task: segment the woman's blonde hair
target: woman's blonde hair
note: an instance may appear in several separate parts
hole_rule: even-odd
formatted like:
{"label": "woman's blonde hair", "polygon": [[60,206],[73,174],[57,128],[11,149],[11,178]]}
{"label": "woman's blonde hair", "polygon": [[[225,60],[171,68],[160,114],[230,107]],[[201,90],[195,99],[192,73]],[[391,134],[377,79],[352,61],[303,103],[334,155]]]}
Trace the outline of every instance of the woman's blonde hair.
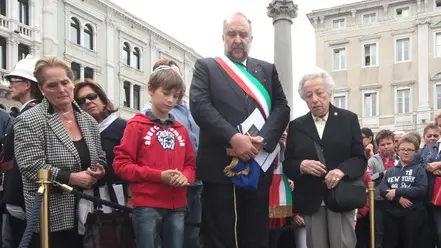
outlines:
{"label": "woman's blonde hair", "polygon": [[47,57],[40,59],[36,62],[34,73],[33,73],[37,81],[41,87],[44,82],[44,78],[43,73],[46,68],[53,67],[60,67],[65,70],[68,77],[73,83],[74,79],[74,74],[69,65],[66,61],[63,60],[53,56],[54,57]]}

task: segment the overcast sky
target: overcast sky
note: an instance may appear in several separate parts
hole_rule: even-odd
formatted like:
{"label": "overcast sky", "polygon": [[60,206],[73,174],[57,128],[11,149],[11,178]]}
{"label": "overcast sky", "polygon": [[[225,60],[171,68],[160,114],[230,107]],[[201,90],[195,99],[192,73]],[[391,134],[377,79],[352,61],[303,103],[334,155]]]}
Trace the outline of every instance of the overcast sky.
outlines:
{"label": "overcast sky", "polygon": [[[266,9],[271,0],[123,0],[111,0],[126,10],[154,26],[193,49],[202,56],[217,56],[223,52],[222,36],[222,23],[225,18],[237,11],[243,12],[252,21],[253,29],[253,39],[250,56],[273,63],[274,32],[271,18],[267,17]],[[297,93],[298,82],[305,70],[315,67],[315,40],[314,31],[305,14],[317,9],[356,2],[358,0],[293,0],[298,6],[298,16],[294,21],[292,27],[293,61],[294,117],[302,115],[308,111],[306,105],[299,97]]]}

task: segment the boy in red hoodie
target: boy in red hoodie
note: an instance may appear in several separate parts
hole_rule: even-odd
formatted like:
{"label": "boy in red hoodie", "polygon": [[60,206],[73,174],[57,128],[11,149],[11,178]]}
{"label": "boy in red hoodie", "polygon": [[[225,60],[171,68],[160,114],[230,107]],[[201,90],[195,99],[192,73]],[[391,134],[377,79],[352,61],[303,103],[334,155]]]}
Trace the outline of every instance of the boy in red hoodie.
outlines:
{"label": "boy in red hoodie", "polygon": [[114,148],[115,157],[113,165],[116,174],[129,182],[132,195],[132,200],[134,208],[133,223],[136,239],[137,247],[161,248],[172,248],[183,247],[184,233],[184,224],[186,201],[186,186],[194,182],[195,176],[195,170],[194,151],[186,128],[168,113],[175,105],[183,88],[183,80],[170,66],[161,66],[154,70],[149,79],[148,86],[148,91],[151,97],[152,107],[146,114],[138,113],[128,122],[120,145]]}

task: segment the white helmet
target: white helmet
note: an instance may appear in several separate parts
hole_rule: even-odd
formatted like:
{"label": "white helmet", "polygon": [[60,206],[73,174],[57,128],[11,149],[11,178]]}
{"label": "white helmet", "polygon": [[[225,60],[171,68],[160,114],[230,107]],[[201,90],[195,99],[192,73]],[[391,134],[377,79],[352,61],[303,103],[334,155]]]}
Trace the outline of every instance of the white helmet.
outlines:
{"label": "white helmet", "polygon": [[35,77],[33,73],[35,68],[35,65],[38,60],[31,55],[27,55],[27,57],[26,58],[21,60],[16,64],[14,68],[9,74],[5,75],[6,80],[10,80],[11,78],[18,77],[26,79],[32,82],[37,83],[37,79]]}

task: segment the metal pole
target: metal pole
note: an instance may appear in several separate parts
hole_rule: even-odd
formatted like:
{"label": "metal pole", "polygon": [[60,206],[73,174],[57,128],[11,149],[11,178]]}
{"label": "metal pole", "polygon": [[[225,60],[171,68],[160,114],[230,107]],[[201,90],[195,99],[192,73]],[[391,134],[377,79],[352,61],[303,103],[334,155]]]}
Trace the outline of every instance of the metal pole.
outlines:
{"label": "metal pole", "polygon": [[41,185],[40,187],[43,191],[43,200],[41,209],[40,222],[41,248],[49,248],[49,238],[50,234],[49,225],[49,196],[50,182],[51,174],[49,170],[46,170],[42,169],[38,171],[38,181]]}
{"label": "metal pole", "polygon": [[370,203],[369,205],[370,211],[369,209],[370,215],[370,232],[371,248],[375,248],[375,219],[374,212],[375,214],[374,208],[374,204],[375,198],[374,200],[375,186],[375,182],[369,182],[368,185],[369,199]]}

